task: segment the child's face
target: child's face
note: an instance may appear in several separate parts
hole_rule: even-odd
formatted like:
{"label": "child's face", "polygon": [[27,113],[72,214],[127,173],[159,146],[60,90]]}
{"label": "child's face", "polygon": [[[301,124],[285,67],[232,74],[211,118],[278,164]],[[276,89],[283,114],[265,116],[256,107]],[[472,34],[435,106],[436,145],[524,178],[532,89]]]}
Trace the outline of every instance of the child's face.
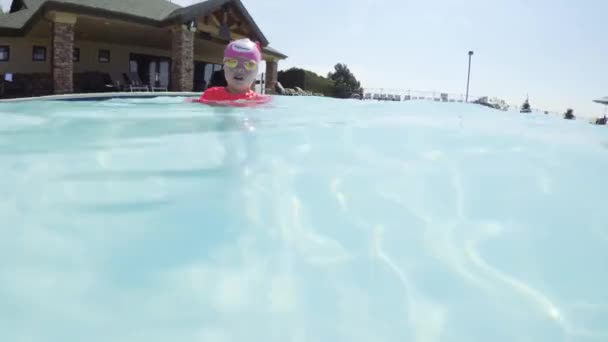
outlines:
{"label": "child's face", "polygon": [[228,85],[236,90],[244,92],[248,91],[255,80],[258,70],[258,63],[252,60],[242,57],[226,57],[224,60],[224,68],[225,78]]}

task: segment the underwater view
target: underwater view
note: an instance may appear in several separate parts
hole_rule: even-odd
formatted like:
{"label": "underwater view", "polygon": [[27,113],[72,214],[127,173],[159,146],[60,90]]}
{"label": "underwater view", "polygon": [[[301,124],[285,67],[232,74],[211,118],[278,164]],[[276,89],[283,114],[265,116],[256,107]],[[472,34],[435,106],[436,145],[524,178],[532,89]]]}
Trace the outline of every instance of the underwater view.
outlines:
{"label": "underwater view", "polygon": [[0,104],[0,309],[0,339],[4,341],[279,341],[413,341],[417,342],[558,341],[608,341],[608,217],[607,204],[608,137],[605,128],[584,123],[460,103],[359,101],[311,97],[275,97],[271,103],[254,108],[215,108],[187,102],[181,97],[148,99],[116,99],[101,101],[37,101]]}

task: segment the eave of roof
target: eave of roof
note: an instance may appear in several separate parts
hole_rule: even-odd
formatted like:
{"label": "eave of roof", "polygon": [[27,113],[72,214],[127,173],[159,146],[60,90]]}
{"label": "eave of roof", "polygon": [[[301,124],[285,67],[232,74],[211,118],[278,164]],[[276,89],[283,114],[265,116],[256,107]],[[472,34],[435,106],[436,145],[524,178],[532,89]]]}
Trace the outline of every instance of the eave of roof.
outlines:
{"label": "eave of roof", "polygon": [[269,42],[255,22],[240,0],[210,0],[202,2],[190,6],[179,8],[167,16],[163,21],[163,23],[186,22],[193,20],[198,17],[207,15],[224,6],[231,4],[235,6],[252,28],[255,34],[259,39],[262,46],[267,46]]}
{"label": "eave of roof", "polygon": [[288,56],[273,48],[269,46],[263,47],[263,52],[280,58],[283,59],[289,58],[288,57]]}

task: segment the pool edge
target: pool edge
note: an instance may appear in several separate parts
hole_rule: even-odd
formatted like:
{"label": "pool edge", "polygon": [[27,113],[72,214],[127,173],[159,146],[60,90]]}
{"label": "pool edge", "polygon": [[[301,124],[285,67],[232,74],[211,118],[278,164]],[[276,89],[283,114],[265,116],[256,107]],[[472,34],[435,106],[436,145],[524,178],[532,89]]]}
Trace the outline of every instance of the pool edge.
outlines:
{"label": "pool edge", "polygon": [[143,98],[166,97],[196,97],[200,96],[200,92],[109,92],[105,93],[84,93],[70,94],[50,95],[34,97],[5,99],[0,99],[0,103],[20,102],[39,101],[77,100],[102,100],[116,98]]}

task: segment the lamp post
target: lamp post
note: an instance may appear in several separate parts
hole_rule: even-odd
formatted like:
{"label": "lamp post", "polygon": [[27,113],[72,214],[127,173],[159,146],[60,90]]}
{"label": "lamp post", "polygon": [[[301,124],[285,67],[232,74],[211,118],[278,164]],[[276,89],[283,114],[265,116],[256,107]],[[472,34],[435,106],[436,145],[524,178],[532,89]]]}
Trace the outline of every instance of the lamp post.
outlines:
{"label": "lamp post", "polygon": [[467,85],[466,92],[465,103],[468,103],[469,85],[470,79],[471,61],[472,56],[474,53],[473,51],[469,51],[468,53],[469,59],[468,66]]}

